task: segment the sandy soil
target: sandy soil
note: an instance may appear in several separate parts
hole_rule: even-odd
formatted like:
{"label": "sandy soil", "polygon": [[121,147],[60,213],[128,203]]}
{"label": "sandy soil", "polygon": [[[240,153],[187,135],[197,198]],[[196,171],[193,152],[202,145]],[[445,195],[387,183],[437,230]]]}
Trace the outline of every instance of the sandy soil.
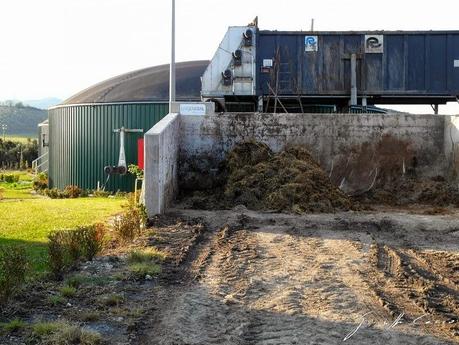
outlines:
{"label": "sandy soil", "polygon": [[[238,211],[207,212],[199,211],[180,211],[180,217],[201,218],[209,231],[197,247],[187,270],[194,278],[177,286],[169,286],[161,300],[162,307],[157,310],[157,315],[143,339],[144,343],[157,344],[337,344],[345,341],[354,344],[445,344],[459,342],[458,314],[459,308],[459,230],[456,216],[427,216],[391,213],[381,214],[350,214],[295,216],[254,213],[242,209]],[[351,336],[360,324],[360,328]]]}
{"label": "sandy soil", "polygon": [[[65,319],[77,322],[82,327],[100,332],[108,344],[327,344],[459,344],[459,212],[454,210],[442,215],[415,214],[407,212],[353,212],[296,216],[292,215],[254,212],[240,206],[228,211],[173,210],[167,215],[153,219],[145,237],[132,246],[154,246],[169,254],[160,276],[152,280],[133,280],[127,277],[123,251],[113,252],[81,267],[80,273],[101,277],[116,277],[99,286],[83,286],[67,305],[51,306],[45,297],[56,292],[60,285],[51,284],[35,289],[33,293],[18,297],[8,311],[1,311],[0,317],[19,317],[27,321]],[[0,338],[0,344],[35,343],[18,334]],[[124,296],[120,305],[110,307],[100,302],[103,297],[114,293]],[[94,311],[98,313],[97,321],[82,316]]]}

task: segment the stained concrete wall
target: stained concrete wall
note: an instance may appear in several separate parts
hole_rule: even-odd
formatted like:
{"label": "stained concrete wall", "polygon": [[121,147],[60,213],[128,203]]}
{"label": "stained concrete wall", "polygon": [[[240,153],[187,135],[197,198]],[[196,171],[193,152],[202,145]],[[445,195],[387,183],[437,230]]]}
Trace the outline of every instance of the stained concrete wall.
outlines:
{"label": "stained concrete wall", "polygon": [[[459,125],[459,117],[435,115],[385,114],[289,114],[233,113],[214,114],[208,113],[207,115],[169,116],[164,119],[165,123],[156,125],[156,135],[170,127],[161,139],[146,140],[146,147],[155,144],[154,155],[146,154],[146,178],[151,180],[150,184],[159,182],[169,187],[155,189],[154,194],[146,203],[150,214],[161,213],[173,199],[177,192],[177,182],[181,188],[187,188],[187,183],[195,187],[208,187],[229,150],[239,142],[252,139],[264,142],[276,152],[291,144],[295,144],[307,147],[335,183],[340,185],[346,192],[370,185],[372,180],[384,173],[377,170],[383,165],[389,166],[397,174],[413,173],[417,176],[427,177],[441,175],[446,177],[450,172],[452,165],[459,166],[458,161]],[[149,160],[159,160],[161,167],[155,167]],[[155,200],[162,198],[164,201],[155,206]],[[446,136],[452,136],[454,144]],[[147,177],[150,173],[159,177]],[[147,195],[149,189],[147,180]]]}
{"label": "stained concrete wall", "polygon": [[[451,157],[445,154],[445,124],[451,117],[438,115],[387,114],[297,114],[225,113],[202,117],[184,116],[180,122],[179,181],[181,188],[185,189],[197,184],[202,188],[207,188],[221,161],[236,143],[252,139],[266,143],[273,151],[279,151],[289,144],[295,144],[307,147],[328,174],[333,182],[349,193],[355,192],[369,187],[375,178],[388,173],[380,168],[392,169],[391,174],[414,174],[421,177],[448,176]],[[198,170],[199,174],[191,173]]]}
{"label": "stained concrete wall", "polygon": [[178,188],[179,140],[181,136],[180,129],[180,116],[187,117],[189,113],[196,114],[194,113],[210,114],[214,114],[215,108],[214,103],[204,102],[186,102],[184,103],[173,103],[171,108],[172,112],[165,117],[160,121],[145,134],[144,149],[145,164],[144,168],[143,201],[145,205],[149,216],[163,213],[166,208],[171,204],[178,192]]}
{"label": "stained concrete wall", "polygon": [[453,177],[457,179],[459,175],[459,116],[449,116],[445,119],[444,146],[445,157],[448,162],[450,170]]}
{"label": "stained concrete wall", "polygon": [[171,112],[146,133],[144,138],[145,152],[145,164],[144,168],[145,184],[145,198],[144,202],[149,216],[153,215],[163,213],[173,200],[178,191],[177,175],[178,171],[179,135],[179,115]]}

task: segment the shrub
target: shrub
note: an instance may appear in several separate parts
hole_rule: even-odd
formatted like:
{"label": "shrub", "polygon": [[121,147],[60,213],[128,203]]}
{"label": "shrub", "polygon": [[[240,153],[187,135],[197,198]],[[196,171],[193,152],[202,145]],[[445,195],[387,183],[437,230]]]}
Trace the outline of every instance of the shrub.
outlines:
{"label": "shrub", "polygon": [[103,248],[105,233],[105,227],[101,224],[91,225],[93,226],[80,227],[74,230],[54,231],[48,237],[49,241],[48,245],[49,267],[56,278],[60,279],[65,271],[70,268],[81,259],[92,260]]}
{"label": "shrub", "polygon": [[136,210],[130,210],[115,218],[113,225],[114,231],[120,241],[125,243],[128,242],[132,242],[139,234],[141,229],[140,228],[139,218]]}
{"label": "shrub", "polygon": [[32,186],[35,191],[42,191],[48,188],[48,177],[46,173],[40,173],[34,178],[33,183],[33,185]]}
{"label": "shrub", "polygon": [[144,208],[140,206],[136,205],[134,198],[130,198],[128,205],[125,211],[114,220],[114,231],[118,238],[120,240],[125,243],[127,242],[131,242],[139,235],[141,231],[144,227],[146,222],[146,213]]}
{"label": "shrub", "polygon": [[[86,196],[88,196],[88,192],[82,189],[75,185],[72,185],[66,186],[64,190],[60,190],[56,188],[49,189],[45,187],[47,187],[47,181],[45,186],[44,181],[43,183],[43,189],[39,189],[38,187],[41,183],[42,182],[37,182],[37,187],[36,189],[34,185],[34,189],[35,189],[42,194],[47,196],[53,199],[76,198]],[[34,183],[35,185],[35,180]]]}
{"label": "shrub", "polygon": [[128,172],[133,175],[137,177],[135,178],[142,179],[144,176],[144,171],[138,166],[134,164],[130,164],[128,167]]}
{"label": "shrub", "polygon": [[60,279],[62,275],[66,268],[67,263],[66,256],[65,238],[65,234],[62,232],[56,231],[58,232],[53,232],[48,235],[48,264],[51,271],[54,274],[55,278]]}
{"label": "shrub", "polygon": [[110,192],[109,192],[102,190],[94,190],[92,194],[95,197],[107,197],[111,195]]}
{"label": "shrub", "polygon": [[43,190],[43,194],[53,199],[61,199],[65,197],[65,194],[61,191],[59,189],[55,188],[49,189],[47,188]]}
{"label": "shrub", "polygon": [[21,286],[24,283],[28,265],[25,249],[21,246],[7,246],[0,249],[0,303],[6,302],[10,296],[16,292]]}
{"label": "shrub", "polygon": [[65,198],[76,198],[80,197],[82,193],[82,189],[75,185],[68,185],[70,186],[66,186],[63,192]]}
{"label": "shrub", "polygon": [[81,242],[82,246],[82,250],[86,259],[90,261],[99,253],[103,250],[104,243],[106,232],[106,227],[102,224],[96,224],[90,227],[86,227],[82,233],[82,240]]}
{"label": "shrub", "polygon": [[18,174],[5,174],[3,180],[7,183],[15,183],[19,182],[20,175]]}

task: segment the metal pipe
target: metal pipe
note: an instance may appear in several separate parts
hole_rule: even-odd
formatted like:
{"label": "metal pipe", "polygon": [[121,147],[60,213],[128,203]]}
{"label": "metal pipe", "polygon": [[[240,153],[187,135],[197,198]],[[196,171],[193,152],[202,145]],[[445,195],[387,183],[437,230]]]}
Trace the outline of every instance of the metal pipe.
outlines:
{"label": "metal pipe", "polygon": [[175,102],[176,98],[176,88],[175,83],[176,79],[175,74],[175,0],[172,0],[172,4],[171,37],[171,55],[170,70],[170,74],[169,107],[169,112],[173,111],[172,110],[172,103]]}

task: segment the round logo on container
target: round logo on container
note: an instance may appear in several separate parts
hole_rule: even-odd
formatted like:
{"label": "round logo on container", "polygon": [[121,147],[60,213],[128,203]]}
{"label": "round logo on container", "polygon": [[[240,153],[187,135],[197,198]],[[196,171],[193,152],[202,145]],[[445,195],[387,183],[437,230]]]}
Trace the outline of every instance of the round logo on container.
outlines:
{"label": "round logo on container", "polygon": [[318,51],[318,36],[305,36],[305,51],[308,52],[314,52]]}
{"label": "round logo on container", "polygon": [[384,39],[383,35],[365,35],[365,53],[383,53],[384,51]]}

